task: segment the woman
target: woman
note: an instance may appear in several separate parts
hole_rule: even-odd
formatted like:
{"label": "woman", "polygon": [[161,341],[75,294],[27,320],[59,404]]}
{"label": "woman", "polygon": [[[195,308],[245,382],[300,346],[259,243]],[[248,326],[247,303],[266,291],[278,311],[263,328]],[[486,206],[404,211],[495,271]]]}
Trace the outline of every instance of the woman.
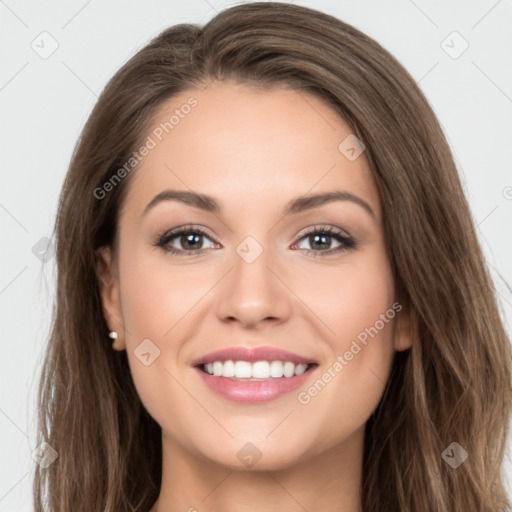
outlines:
{"label": "woman", "polygon": [[58,287],[56,313],[40,385],[40,439],[59,455],[45,468],[37,467],[34,488],[36,510],[86,510],[163,512],[168,510],[477,511],[497,511],[509,506],[501,474],[511,410],[511,353],[494,292],[448,144],[431,107],[407,71],[380,45],[353,27],[316,10],[266,1],[225,9],[204,27],[184,24],[168,28],[128,61],[106,86],[81,135],[63,187],[56,224]]}

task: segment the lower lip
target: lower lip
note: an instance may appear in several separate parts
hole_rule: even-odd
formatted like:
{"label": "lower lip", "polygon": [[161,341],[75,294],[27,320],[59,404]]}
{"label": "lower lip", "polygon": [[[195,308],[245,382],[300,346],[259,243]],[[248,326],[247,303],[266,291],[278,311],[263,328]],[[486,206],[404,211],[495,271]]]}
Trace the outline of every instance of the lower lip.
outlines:
{"label": "lower lip", "polygon": [[223,377],[213,376],[203,371],[196,366],[195,369],[208,387],[213,391],[225,398],[236,402],[249,403],[261,403],[276,399],[300,387],[310,376],[316,368],[316,365],[300,375],[287,378],[280,378],[257,381],[244,381]]}

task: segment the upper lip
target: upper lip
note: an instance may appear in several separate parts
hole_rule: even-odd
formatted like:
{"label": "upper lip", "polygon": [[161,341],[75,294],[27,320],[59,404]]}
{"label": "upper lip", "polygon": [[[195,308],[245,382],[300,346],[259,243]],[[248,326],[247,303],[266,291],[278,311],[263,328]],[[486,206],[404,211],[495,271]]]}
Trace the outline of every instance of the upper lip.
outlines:
{"label": "upper lip", "polygon": [[232,347],[210,353],[197,359],[191,363],[193,366],[197,366],[218,361],[227,361],[227,360],[252,362],[263,361],[272,361],[276,360],[283,361],[289,361],[295,364],[316,364],[316,361],[310,358],[303,357],[288,351],[268,346],[246,348],[248,347],[237,346],[239,347]]}

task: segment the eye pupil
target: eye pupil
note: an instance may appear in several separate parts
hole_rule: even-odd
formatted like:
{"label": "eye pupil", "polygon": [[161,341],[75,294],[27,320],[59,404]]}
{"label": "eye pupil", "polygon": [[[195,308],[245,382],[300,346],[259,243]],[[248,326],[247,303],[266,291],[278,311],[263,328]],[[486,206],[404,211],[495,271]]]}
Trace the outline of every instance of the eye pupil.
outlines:
{"label": "eye pupil", "polygon": [[318,243],[317,240],[319,239],[323,240],[319,243],[321,244],[321,243],[329,245],[328,241],[325,240],[332,238],[328,235],[316,234],[310,236],[314,239],[314,241],[311,245],[312,249],[315,250],[319,247],[317,247]]}
{"label": "eye pupil", "polygon": [[[203,236],[200,234],[191,234],[187,235],[182,235],[181,238],[180,242],[181,242],[183,248],[189,248],[194,249],[201,245],[201,243],[197,243],[199,238]],[[194,241],[196,242],[194,245]],[[185,241],[185,243],[182,242]]]}

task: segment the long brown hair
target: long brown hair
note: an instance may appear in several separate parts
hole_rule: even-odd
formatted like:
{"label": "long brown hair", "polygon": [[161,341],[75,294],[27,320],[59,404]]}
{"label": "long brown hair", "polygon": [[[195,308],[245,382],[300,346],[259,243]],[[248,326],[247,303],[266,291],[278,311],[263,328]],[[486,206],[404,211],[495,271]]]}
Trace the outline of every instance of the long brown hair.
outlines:
{"label": "long brown hair", "polygon": [[[33,493],[36,511],[147,511],[157,498],[161,481],[161,430],[142,405],[133,384],[125,352],[111,350],[96,275],[96,249],[108,245],[115,246],[119,210],[135,169],[99,199],[96,192],[124,165],[146,137],[151,122],[161,105],[179,92],[202,88],[212,81],[233,80],[262,87],[285,86],[326,100],[365,145],[365,154],[378,187],[383,211],[387,248],[394,275],[397,297],[412,316],[415,334],[412,349],[395,353],[391,375],[380,403],[366,425],[362,493],[364,511],[436,512],[495,512],[510,506],[503,484],[503,465],[512,401],[511,350],[497,303],[496,293],[475,234],[475,229],[448,143],[430,105],[409,73],[378,43],[350,25],[324,13],[291,4],[260,2],[225,9],[204,26],[180,24],[163,31],[124,65],[105,87],[80,136],[62,189],[55,226],[58,289],[52,328],[40,378],[38,402],[39,442],[47,442],[59,455],[47,469],[36,465]],[[446,459],[463,448],[469,457],[455,469]]]}

